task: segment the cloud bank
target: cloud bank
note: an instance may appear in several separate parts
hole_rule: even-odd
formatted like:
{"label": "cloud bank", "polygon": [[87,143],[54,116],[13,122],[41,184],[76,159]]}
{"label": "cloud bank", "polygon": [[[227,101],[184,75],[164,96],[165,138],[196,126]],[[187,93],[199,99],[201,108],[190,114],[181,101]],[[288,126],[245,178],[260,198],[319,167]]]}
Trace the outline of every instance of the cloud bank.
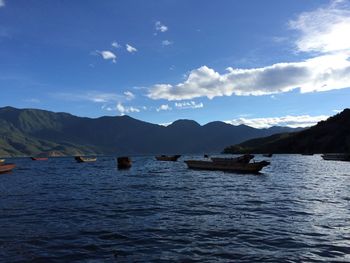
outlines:
{"label": "cloud bank", "polygon": [[325,120],[330,117],[325,115],[314,116],[306,115],[296,116],[292,116],[288,115],[281,117],[259,118],[241,118],[230,120],[224,122],[234,125],[239,125],[243,124],[251,127],[258,128],[268,128],[274,126],[285,126],[294,128],[301,127],[309,127],[317,124],[320,121]]}
{"label": "cloud bank", "polygon": [[290,29],[295,30],[298,34],[295,44],[297,52],[308,52],[317,56],[297,62],[279,63],[264,67],[248,69],[233,68],[229,67],[226,72],[220,73],[205,65],[192,70],[185,81],[175,84],[155,84],[149,88],[147,96],[152,99],[181,100],[203,97],[211,98],[222,96],[245,96],[250,95],[259,96],[287,92],[298,89],[303,93],[325,91],[350,87],[350,7],[343,1],[336,1],[325,7],[309,12],[302,13],[294,20],[289,21]]}

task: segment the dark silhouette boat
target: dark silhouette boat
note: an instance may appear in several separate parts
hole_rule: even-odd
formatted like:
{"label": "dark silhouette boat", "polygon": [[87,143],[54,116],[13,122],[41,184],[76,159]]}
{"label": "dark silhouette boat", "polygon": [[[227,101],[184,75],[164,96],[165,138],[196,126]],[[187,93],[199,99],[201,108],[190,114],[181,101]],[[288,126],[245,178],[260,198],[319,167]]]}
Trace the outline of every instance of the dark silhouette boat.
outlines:
{"label": "dark silhouette boat", "polygon": [[76,156],[75,159],[78,163],[89,162],[94,162],[98,159],[95,157],[90,157]]}
{"label": "dark silhouette boat", "polygon": [[264,157],[269,157],[269,158],[273,156],[273,154],[271,153],[267,153],[269,154],[263,154]]}
{"label": "dark silhouette boat", "polygon": [[0,174],[5,173],[11,172],[15,167],[15,164],[0,164]]}
{"label": "dark silhouette boat", "polygon": [[251,163],[231,162],[218,162],[212,161],[192,160],[185,161],[189,169],[204,170],[215,170],[231,172],[244,173],[254,173],[252,174],[258,173],[266,166],[270,164],[271,163],[267,161],[263,161]]}
{"label": "dark silhouette boat", "polygon": [[329,154],[324,154],[320,156],[325,160],[340,161],[350,161],[350,153],[327,153]]}
{"label": "dark silhouette boat", "polygon": [[132,162],[130,158],[128,157],[118,157],[117,160],[118,165],[118,169],[127,169],[131,167],[132,166]]}
{"label": "dark silhouette boat", "polygon": [[315,154],[311,153],[302,153],[301,155],[307,156],[311,156]]}
{"label": "dark silhouette boat", "polygon": [[177,155],[169,156],[165,155],[162,155],[154,157],[157,159],[155,160],[162,161],[177,161],[181,156],[182,155]]}
{"label": "dark silhouette boat", "polygon": [[238,157],[229,158],[213,157],[210,159],[214,162],[219,163],[249,163],[251,159],[255,158],[253,157],[255,156],[250,154],[246,154]]}
{"label": "dark silhouette boat", "polygon": [[46,157],[31,157],[30,156],[31,160],[36,161],[45,161],[49,159]]}

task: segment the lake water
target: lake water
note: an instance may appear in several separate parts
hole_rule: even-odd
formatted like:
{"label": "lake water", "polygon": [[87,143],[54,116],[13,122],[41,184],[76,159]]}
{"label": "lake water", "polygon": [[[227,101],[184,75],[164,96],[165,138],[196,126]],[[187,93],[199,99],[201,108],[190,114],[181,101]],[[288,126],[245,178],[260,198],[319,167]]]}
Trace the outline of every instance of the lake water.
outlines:
{"label": "lake water", "polygon": [[[275,155],[271,158],[271,165],[264,168],[262,175],[248,175],[220,172],[188,170],[183,160],[192,158],[191,156],[181,157],[179,162],[156,162],[153,157],[133,157],[134,164],[130,170],[118,171],[113,157],[100,157],[96,163],[77,163],[71,158],[57,158],[46,161],[32,161],[28,158],[19,158],[8,160],[17,164],[17,168],[12,173],[0,175],[0,262],[133,262],[137,261],[170,262],[253,262],[287,262],[350,261],[350,162],[323,161],[319,155],[310,156],[292,155]],[[258,155],[257,160],[264,159]]]}

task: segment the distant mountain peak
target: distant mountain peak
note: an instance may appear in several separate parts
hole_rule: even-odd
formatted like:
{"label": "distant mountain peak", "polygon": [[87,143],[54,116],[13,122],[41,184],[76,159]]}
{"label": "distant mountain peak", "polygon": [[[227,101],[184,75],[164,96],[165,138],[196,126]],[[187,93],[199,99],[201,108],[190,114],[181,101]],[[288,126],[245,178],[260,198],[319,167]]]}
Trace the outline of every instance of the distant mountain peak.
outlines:
{"label": "distant mountain peak", "polygon": [[166,127],[185,126],[201,126],[200,124],[193,120],[185,119],[180,119],[173,122],[173,123]]}

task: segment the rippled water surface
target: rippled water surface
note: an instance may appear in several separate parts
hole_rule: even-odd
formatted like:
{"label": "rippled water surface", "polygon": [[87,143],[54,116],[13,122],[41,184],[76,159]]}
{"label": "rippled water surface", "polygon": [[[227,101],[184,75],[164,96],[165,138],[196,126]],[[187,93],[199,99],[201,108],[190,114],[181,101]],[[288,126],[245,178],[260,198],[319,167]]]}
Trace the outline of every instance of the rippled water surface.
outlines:
{"label": "rippled water surface", "polygon": [[32,161],[28,159],[12,159],[18,166],[12,173],[0,175],[0,262],[135,262],[139,261],[222,262],[250,262],[254,261],[273,262],[285,262],[350,261],[350,162],[323,161],[319,155],[310,156],[292,155],[273,155],[270,166],[265,167],[261,175],[246,175],[220,172],[188,170],[182,160],[193,158],[189,156],[182,157],[178,162],[156,162],[153,157],[133,157],[134,165],[130,170],[118,171],[113,157],[100,157],[96,163],[77,163],[71,158],[54,158],[47,161]]}

